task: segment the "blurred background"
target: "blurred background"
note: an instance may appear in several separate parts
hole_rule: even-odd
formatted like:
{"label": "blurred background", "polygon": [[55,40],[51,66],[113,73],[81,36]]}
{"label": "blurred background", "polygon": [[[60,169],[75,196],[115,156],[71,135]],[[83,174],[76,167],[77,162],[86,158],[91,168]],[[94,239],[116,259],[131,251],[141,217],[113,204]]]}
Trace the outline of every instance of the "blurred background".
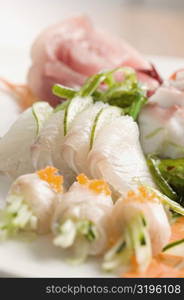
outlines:
{"label": "blurred background", "polygon": [[[26,82],[27,73],[30,63],[30,50],[33,42],[37,36],[45,27],[76,14],[86,14],[90,16],[96,25],[108,30],[115,34],[124,38],[143,54],[149,55],[148,60],[155,64],[162,76],[166,77],[174,71],[183,67],[184,63],[184,0],[0,0],[0,77],[4,78],[15,83],[22,83]],[[0,135],[4,133],[13,121],[17,118],[18,108],[15,102],[11,97],[4,93],[0,93],[0,101],[1,105],[0,114]]]}
{"label": "blurred background", "polygon": [[0,0],[0,47],[6,44],[19,46],[28,48],[38,32],[46,26],[62,19],[76,13],[86,13],[92,17],[96,22],[109,30],[113,31],[120,35],[126,39],[142,52],[147,54],[177,56],[184,56],[184,0],[92,0],[9,0]]}
{"label": "blurred background", "polygon": [[[184,58],[184,0],[30,0],[0,0],[0,75],[12,79],[17,77],[17,81],[24,80],[28,65],[28,58],[30,54],[30,48],[32,43],[41,30],[50,25],[70,16],[83,13],[89,15],[97,25],[111,31],[127,40],[143,54],[179,57]],[[15,64],[15,60],[24,72],[19,73],[17,69],[9,68]]]}

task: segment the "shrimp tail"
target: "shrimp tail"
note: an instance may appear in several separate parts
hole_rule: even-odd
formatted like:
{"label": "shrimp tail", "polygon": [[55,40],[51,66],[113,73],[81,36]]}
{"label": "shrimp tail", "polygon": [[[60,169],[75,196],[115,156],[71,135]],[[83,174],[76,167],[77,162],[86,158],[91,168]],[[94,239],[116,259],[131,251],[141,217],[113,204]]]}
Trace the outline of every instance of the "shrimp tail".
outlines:
{"label": "shrimp tail", "polygon": [[[29,89],[27,85],[21,84],[14,84],[8,81],[3,78],[0,78],[0,89],[6,92],[7,92],[11,95],[16,99],[18,104],[21,108],[23,110],[24,110],[32,105],[37,99],[30,89]],[[1,86],[2,84],[2,88]]]}

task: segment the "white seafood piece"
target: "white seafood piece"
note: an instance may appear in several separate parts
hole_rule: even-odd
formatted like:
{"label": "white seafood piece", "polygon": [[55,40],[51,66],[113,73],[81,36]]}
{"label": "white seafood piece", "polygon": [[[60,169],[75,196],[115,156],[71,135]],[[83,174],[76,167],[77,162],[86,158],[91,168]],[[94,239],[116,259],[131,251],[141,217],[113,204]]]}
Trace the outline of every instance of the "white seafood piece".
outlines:
{"label": "white seafood piece", "polygon": [[88,171],[87,156],[90,149],[90,136],[95,119],[96,116],[100,110],[109,106],[101,102],[97,102],[79,114],[74,121],[72,125],[70,130],[64,140],[61,151],[64,161],[66,161],[69,167],[77,174],[83,172],[88,175]]}
{"label": "white seafood piece", "polygon": [[12,185],[9,191],[6,203],[7,203],[6,207],[4,211],[4,219],[1,220],[0,225],[0,232],[2,235],[3,230],[7,233],[13,229],[16,231],[18,230],[29,231],[34,231],[40,234],[47,234],[50,230],[51,221],[55,206],[58,199],[58,195],[46,181],[40,179],[38,175],[33,173],[31,174],[23,175],[16,179]]}
{"label": "white seafood piece", "polygon": [[51,112],[51,107],[45,102],[38,102],[32,107],[23,112],[11,127],[7,133],[0,139],[0,172],[1,172],[15,178],[23,174],[33,172],[33,168],[31,156],[30,148],[37,136],[38,130],[48,116],[48,112]]}
{"label": "white seafood piece", "polygon": [[174,87],[179,90],[184,92],[184,69],[182,69],[177,71],[171,76],[171,77],[169,81],[170,85]]}
{"label": "white seafood piece", "polygon": [[[62,196],[62,200],[57,207],[53,220],[53,232],[55,233],[56,237],[54,241],[55,245],[65,248],[78,246],[82,253],[82,245],[86,244],[86,251],[85,255],[89,254],[92,255],[97,255],[102,253],[105,249],[107,245],[107,232],[106,230],[107,226],[106,222],[107,216],[110,212],[112,208],[113,203],[112,202],[111,196],[104,193],[97,193],[87,187],[76,182],[70,187],[69,191]],[[94,234],[91,237],[90,234]]]}
{"label": "white seafood piece", "polygon": [[152,186],[154,185],[145,160],[139,141],[139,132],[138,127],[131,117],[127,116],[121,116],[106,126],[98,133],[88,157],[87,163],[90,173],[93,178],[103,178],[106,182],[112,186],[114,190],[123,195],[130,189],[137,186],[137,184],[144,183]]}
{"label": "white seafood piece", "polygon": [[159,253],[168,242],[171,235],[171,228],[167,216],[160,199],[160,195],[145,186],[139,186],[138,190],[129,191],[126,196],[118,199],[113,208],[109,217],[109,229],[108,234],[114,241],[113,245],[104,256],[103,269],[110,270],[124,266],[127,269],[131,268],[132,258],[135,257],[136,263],[136,267],[138,267],[140,271],[144,271],[150,263],[153,256]]}
{"label": "white seafood piece", "polygon": [[[141,69],[151,70],[151,65],[134,49],[125,41],[94,27],[90,19],[82,15],[65,20],[44,30],[36,40],[33,45],[32,52],[32,65],[28,74],[28,85],[35,95],[41,99],[45,99],[53,104],[58,103],[58,98],[53,95],[50,88],[57,82],[70,87],[78,87],[82,85],[88,76],[90,76],[105,69],[110,69],[122,66],[126,66]],[[141,76],[141,80],[151,86],[158,86],[157,81],[148,76]]]}
{"label": "white seafood piece", "polygon": [[177,106],[173,106],[166,108],[161,107],[157,104],[149,104],[143,108],[139,116],[140,140],[145,154],[154,153],[160,155],[161,157],[178,158],[184,156],[184,138],[183,140],[184,132],[184,107]]}
{"label": "white seafood piece", "polygon": [[58,169],[62,169],[63,163],[62,159],[61,158],[60,150],[64,137],[64,110],[61,110],[51,115],[49,119],[45,122],[45,124],[35,142],[32,146],[31,148],[31,152],[33,164],[35,169],[41,169],[49,165],[51,165],[57,167]]}
{"label": "white seafood piece", "polygon": [[157,89],[157,90],[149,99],[149,103],[153,104],[156,103],[161,107],[167,108],[173,106],[173,105],[177,105],[183,107],[184,107],[184,92],[181,91],[174,86],[175,85],[171,86],[169,82],[165,82],[165,85],[163,85]]}
{"label": "white seafood piece", "polygon": [[49,165],[55,166],[61,173],[65,175],[65,184],[68,188],[74,180],[74,174],[63,158],[62,153],[62,145],[64,140],[64,136],[69,132],[73,122],[78,114],[89,106],[92,105],[93,101],[91,97],[87,97],[83,98],[78,96],[72,99],[64,110],[60,110],[52,114],[52,115],[45,124],[39,136],[36,141],[32,147],[32,158],[35,169],[43,168]]}
{"label": "white seafood piece", "polygon": [[154,199],[151,201],[147,200],[141,202],[137,201],[124,201],[124,198],[120,198],[115,204],[111,214],[110,222],[112,230],[116,231],[116,235],[120,237],[122,234],[122,230],[130,221],[136,214],[141,212],[145,217],[148,224],[148,228],[151,240],[153,256],[154,255],[158,254],[169,241],[171,234],[171,230],[168,218],[162,204]]}

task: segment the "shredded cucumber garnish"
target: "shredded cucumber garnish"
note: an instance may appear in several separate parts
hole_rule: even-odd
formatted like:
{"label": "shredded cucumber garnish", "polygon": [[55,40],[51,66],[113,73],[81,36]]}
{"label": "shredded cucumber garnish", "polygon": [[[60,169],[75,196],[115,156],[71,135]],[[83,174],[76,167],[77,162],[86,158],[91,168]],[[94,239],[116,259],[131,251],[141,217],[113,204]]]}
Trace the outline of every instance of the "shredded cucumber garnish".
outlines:
{"label": "shredded cucumber garnish", "polygon": [[163,249],[163,252],[170,252],[167,250],[172,250],[181,249],[180,245],[181,246],[182,244],[182,253],[179,254],[182,256],[184,256],[184,239],[180,239],[180,240],[175,241],[166,245]]}
{"label": "shredded cucumber garnish", "polygon": [[70,219],[65,222],[65,223],[58,227],[57,232],[57,234],[55,238],[54,239],[54,245],[59,246],[63,248],[67,248],[71,246],[74,242],[77,232],[76,224],[71,220]]}
{"label": "shredded cucumber garnish", "polygon": [[94,75],[88,78],[85,83],[80,90],[79,93],[80,96],[84,97],[92,95],[93,93],[106,78],[107,77],[105,73],[100,73],[95,75]]}
{"label": "shredded cucumber garnish", "polygon": [[161,173],[158,166],[159,164],[159,159],[153,155],[149,155],[147,161],[148,166],[151,173],[154,181],[161,191],[163,193],[168,197],[172,199],[172,200],[176,200],[177,199],[177,195],[176,193],[164,178]]}
{"label": "shredded cucumber garnish", "polygon": [[103,107],[97,114],[94,120],[94,121],[91,132],[90,139],[90,151],[93,145],[95,134],[98,121],[101,114],[103,110]]}
{"label": "shredded cucumber garnish", "polygon": [[37,217],[33,215],[33,214],[26,203],[24,203],[24,201],[22,197],[12,195],[7,199],[8,203],[5,209],[1,212],[0,223],[0,238],[3,239],[8,237],[9,236],[16,234],[20,231],[22,231],[27,230],[32,231],[36,230],[37,226]]}
{"label": "shredded cucumber garnish", "polygon": [[112,106],[108,106],[106,107],[101,109],[97,114],[95,118],[93,123],[91,132],[90,137],[90,149],[92,148],[95,138],[97,134],[103,126],[109,123],[114,119],[115,119],[123,114],[123,113],[122,109]]}
{"label": "shredded cucumber garnish", "polygon": [[81,112],[91,104],[93,103],[93,101],[91,97],[77,97],[77,96],[68,102],[68,104],[65,109],[64,120],[64,135],[66,135],[72,122],[76,116],[78,114]]}
{"label": "shredded cucumber garnish", "polygon": [[149,139],[154,137],[164,129],[163,127],[158,127],[160,128],[157,128],[145,136],[146,139]]}
{"label": "shredded cucumber garnish", "polygon": [[127,266],[130,262],[131,258],[133,255],[133,247],[131,238],[130,234],[127,229],[124,233],[123,237],[119,239],[111,249],[105,254],[104,259],[102,266],[102,267],[104,270],[109,272],[114,270],[117,269],[123,265]]}
{"label": "shredded cucumber garnish", "polygon": [[32,112],[34,117],[36,121],[37,127],[36,135],[38,135],[42,127],[45,120],[50,116],[53,111],[53,108],[46,102],[37,102],[33,104],[32,108]]}
{"label": "shredded cucumber garnish", "polygon": [[128,265],[131,263],[131,259],[135,254],[136,261],[141,271],[147,268],[147,267],[150,262],[152,255],[151,244],[149,235],[148,230],[147,222],[141,212],[131,219],[129,223],[126,227],[124,231],[123,237],[120,238],[117,242],[106,254],[104,258],[104,262],[102,266],[105,271],[110,271],[119,267],[123,265]]}
{"label": "shredded cucumber garnish", "polygon": [[162,175],[168,183],[174,190],[177,194],[178,197],[177,202],[181,204],[182,205],[184,205],[184,159],[182,158],[178,158],[180,159],[160,159],[158,165],[158,167]]}
{"label": "shredded cucumber garnish", "polygon": [[55,84],[52,89],[52,91],[54,95],[59,97],[62,98],[67,99],[65,98],[70,99],[71,99],[76,96],[77,92],[77,91],[71,88],[64,86],[60,84]]}
{"label": "shredded cucumber garnish", "polygon": [[65,101],[60,104],[54,109],[54,113],[59,112],[57,111],[65,110],[67,107],[70,101],[70,99],[69,99]]}
{"label": "shredded cucumber garnish", "polygon": [[151,260],[152,256],[152,252],[150,238],[148,231],[147,221],[146,221],[144,216],[142,214],[138,214],[132,221],[128,226],[129,226],[133,244],[134,249],[137,263],[139,267],[140,271],[144,271],[148,266]]}
{"label": "shredded cucumber garnish", "polygon": [[61,246],[59,247],[66,248],[71,247],[74,243],[76,239],[85,238],[86,242],[91,242],[97,239],[98,237],[98,233],[95,226],[92,222],[88,220],[84,220],[74,221],[72,219],[68,219],[63,223],[62,224],[57,226],[55,232],[56,230],[56,235],[53,242],[57,246]]}
{"label": "shredded cucumber garnish", "polygon": [[146,187],[155,193],[158,197],[162,204],[167,206],[168,207],[173,211],[181,215],[184,215],[184,208],[178,203],[172,200],[165,195],[161,193],[161,192],[156,189],[152,187]]}
{"label": "shredded cucumber garnish", "polygon": [[97,239],[98,237],[98,233],[95,226],[92,221],[86,220],[82,220],[77,223],[77,230],[79,234],[84,236],[87,240],[91,242]]}
{"label": "shredded cucumber garnish", "polygon": [[[53,88],[53,93],[58,96],[62,98],[71,99],[78,96],[83,98],[87,97],[92,96],[94,101],[100,101],[115,106],[123,108],[125,113],[133,117],[134,120],[136,120],[142,107],[147,101],[146,94],[146,88],[138,82],[136,71],[131,68],[125,67],[121,67],[114,69],[110,70],[96,74],[88,78],[80,90],[75,90],[65,87],[61,85],[55,85]],[[62,109],[63,105],[56,107],[56,112],[58,109]],[[101,88],[103,83],[104,88]]]}

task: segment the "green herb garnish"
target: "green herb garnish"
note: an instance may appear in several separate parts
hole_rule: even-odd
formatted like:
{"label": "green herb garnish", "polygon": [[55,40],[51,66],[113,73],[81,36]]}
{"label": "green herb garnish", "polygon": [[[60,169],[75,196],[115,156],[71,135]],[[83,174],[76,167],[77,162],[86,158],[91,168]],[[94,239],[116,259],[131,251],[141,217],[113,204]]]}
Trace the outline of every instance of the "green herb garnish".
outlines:
{"label": "green herb garnish", "polygon": [[[147,101],[146,95],[146,91],[145,87],[141,85],[137,78],[136,72],[133,69],[124,67],[126,68],[118,68],[108,71],[99,73],[92,76],[88,78],[82,87],[78,90],[71,89],[58,84],[54,85],[52,90],[54,94],[61,98],[70,99],[77,96],[84,97],[92,96],[94,101],[101,101],[110,105],[117,106],[123,108],[125,113],[133,117],[134,120],[136,120],[142,107]],[[64,109],[62,105],[55,109],[57,110]]]}
{"label": "green herb garnish", "polygon": [[153,179],[158,187],[162,193],[168,197],[173,200],[175,200],[177,199],[177,195],[176,193],[171,187],[168,183],[167,181],[162,175],[158,166],[159,162],[159,160],[156,156],[152,155],[149,155],[147,161],[148,166],[152,175]]}

